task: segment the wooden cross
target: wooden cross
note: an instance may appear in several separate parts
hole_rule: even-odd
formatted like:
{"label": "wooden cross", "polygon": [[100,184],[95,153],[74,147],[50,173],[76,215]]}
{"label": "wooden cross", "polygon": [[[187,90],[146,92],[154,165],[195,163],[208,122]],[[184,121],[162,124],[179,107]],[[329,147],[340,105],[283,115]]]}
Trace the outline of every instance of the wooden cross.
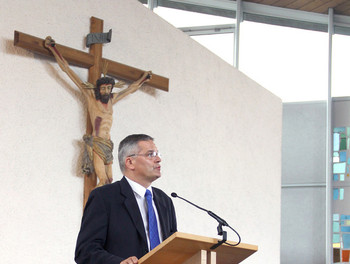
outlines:
{"label": "wooden cross", "polygon": [[[101,74],[102,65],[108,62],[108,69],[106,74],[121,79],[129,81],[136,81],[145,71],[122,64],[117,62],[102,58],[102,44],[98,43],[96,44],[91,44],[90,47],[89,53],[84,52],[61,45],[57,44],[56,45],[63,57],[67,60],[69,64],[85,68],[88,68],[89,72],[88,82],[95,84],[97,79],[100,78]],[[20,47],[21,47],[42,55],[53,57],[52,53],[44,47],[44,40],[30,35],[15,31],[14,34],[14,45]],[[96,174],[92,174],[88,175],[84,175],[84,207],[92,189],[96,187],[97,181]],[[169,80],[166,78],[152,73],[152,79],[147,84],[161,90],[168,91]],[[103,33],[103,20],[91,16],[90,25],[90,33]],[[92,126],[88,112],[86,134],[92,134]]]}

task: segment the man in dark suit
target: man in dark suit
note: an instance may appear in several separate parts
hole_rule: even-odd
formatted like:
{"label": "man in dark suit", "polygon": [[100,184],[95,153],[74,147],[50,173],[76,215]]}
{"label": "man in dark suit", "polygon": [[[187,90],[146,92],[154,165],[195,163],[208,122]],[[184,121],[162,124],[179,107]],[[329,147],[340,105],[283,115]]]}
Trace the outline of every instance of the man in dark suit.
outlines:
{"label": "man in dark suit", "polygon": [[[80,230],[77,241],[75,256],[75,261],[79,264],[137,264],[138,260],[156,245],[164,240],[177,230],[175,211],[172,201],[164,192],[150,185],[161,176],[160,156],[152,137],[141,134],[127,136],[119,145],[118,154],[119,164],[124,176],[120,181],[94,189],[91,193],[85,207]],[[155,212],[155,224],[158,228],[156,234],[158,242],[154,245],[153,238],[149,239],[149,233],[153,233],[149,225],[148,212],[150,206]],[[146,190],[150,191],[153,197],[152,206],[147,205],[145,196]]]}

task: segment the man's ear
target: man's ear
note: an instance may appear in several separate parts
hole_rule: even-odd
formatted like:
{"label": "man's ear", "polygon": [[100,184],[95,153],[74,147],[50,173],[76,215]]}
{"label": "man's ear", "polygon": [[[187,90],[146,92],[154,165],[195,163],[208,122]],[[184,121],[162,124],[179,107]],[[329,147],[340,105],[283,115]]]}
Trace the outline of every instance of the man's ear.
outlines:
{"label": "man's ear", "polygon": [[128,170],[133,170],[135,168],[134,163],[134,159],[131,157],[127,157],[125,160],[125,168],[130,169]]}

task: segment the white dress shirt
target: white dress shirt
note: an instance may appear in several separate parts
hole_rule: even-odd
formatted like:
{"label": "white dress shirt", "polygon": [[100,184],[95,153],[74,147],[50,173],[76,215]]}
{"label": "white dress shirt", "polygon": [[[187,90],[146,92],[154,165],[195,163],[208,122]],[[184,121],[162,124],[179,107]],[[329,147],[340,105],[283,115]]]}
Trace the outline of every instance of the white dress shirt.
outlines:
{"label": "white dress shirt", "polygon": [[[126,177],[125,177],[130,185],[132,189],[136,199],[142,218],[146,234],[148,246],[149,250],[150,248],[149,232],[148,225],[148,211],[146,197],[145,199],[146,188],[139,184],[133,181]],[[155,213],[156,216],[158,229],[160,242],[162,242],[162,233],[159,220],[157,209],[154,202],[153,195],[152,187],[150,186],[151,187],[147,188],[152,194],[152,202]]]}

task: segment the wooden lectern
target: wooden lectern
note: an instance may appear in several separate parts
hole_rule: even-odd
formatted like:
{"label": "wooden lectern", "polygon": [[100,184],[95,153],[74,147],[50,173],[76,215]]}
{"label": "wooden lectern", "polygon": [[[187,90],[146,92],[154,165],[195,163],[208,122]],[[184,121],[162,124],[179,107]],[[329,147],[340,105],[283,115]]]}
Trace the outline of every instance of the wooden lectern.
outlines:
{"label": "wooden lectern", "polygon": [[[224,244],[221,245],[211,252],[210,248],[217,243],[218,239],[177,232],[171,236],[139,260],[139,264],[232,264],[239,263],[257,251],[258,247],[254,245],[245,244],[241,243],[234,247]],[[231,244],[235,244],[236,243],[227,241]]]}

